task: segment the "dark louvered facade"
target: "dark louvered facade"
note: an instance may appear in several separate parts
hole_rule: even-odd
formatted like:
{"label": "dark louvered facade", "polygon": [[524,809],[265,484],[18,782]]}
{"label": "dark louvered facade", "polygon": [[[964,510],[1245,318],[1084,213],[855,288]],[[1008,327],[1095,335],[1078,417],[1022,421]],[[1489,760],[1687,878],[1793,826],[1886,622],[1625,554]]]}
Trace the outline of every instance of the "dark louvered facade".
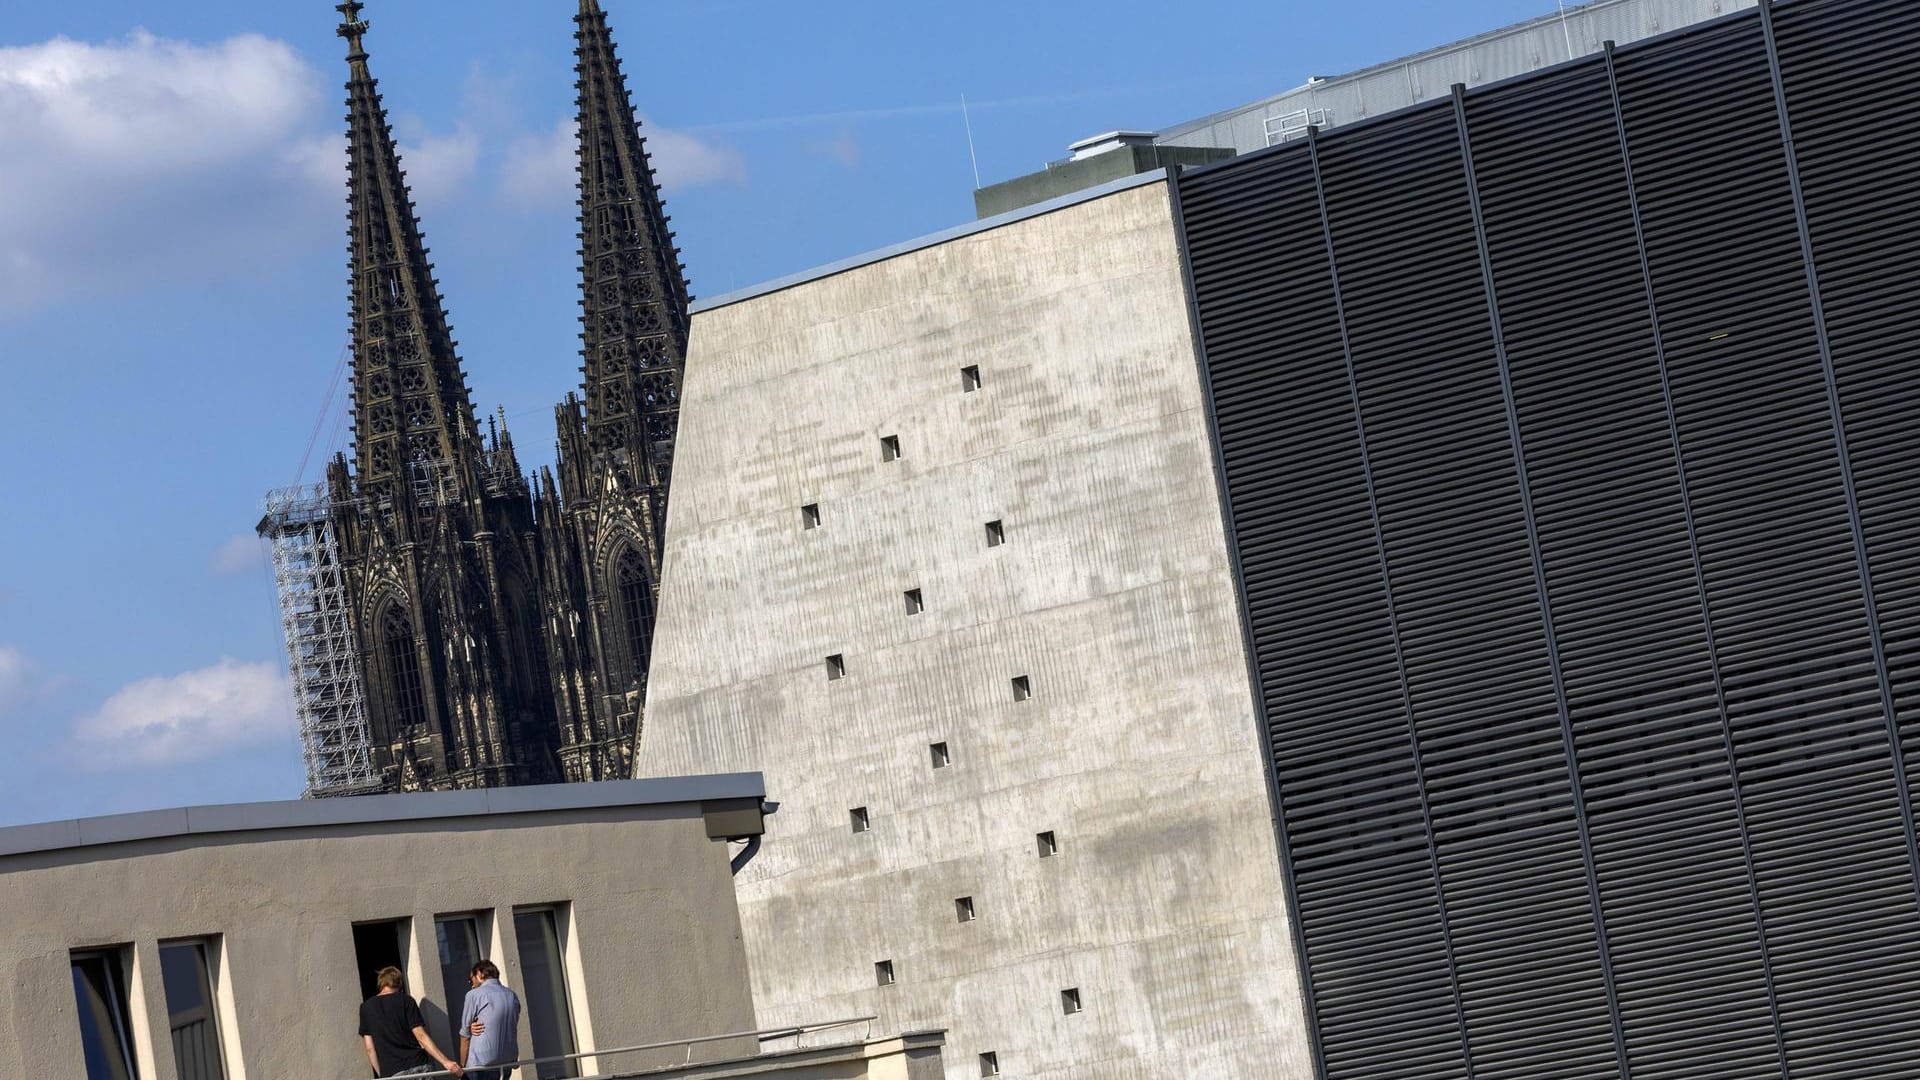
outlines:
{"label": "dark louvered facade", "polygon": [[1920,738],[1920,5],[1900,0],[1786,1],[1187,174],[1177,187],[1235,550],[1320,1061],[1327,1078],[1920,1077],[1920,864],[1912,808]]}

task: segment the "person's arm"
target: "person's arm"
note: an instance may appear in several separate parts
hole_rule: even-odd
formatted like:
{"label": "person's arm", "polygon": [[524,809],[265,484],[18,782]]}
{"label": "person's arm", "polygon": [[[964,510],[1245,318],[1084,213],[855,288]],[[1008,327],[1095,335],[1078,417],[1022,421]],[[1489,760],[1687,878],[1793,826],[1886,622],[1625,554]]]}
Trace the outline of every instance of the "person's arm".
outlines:
{"label": "person's arm", "polygon": [[374,1077],[378,1078],[381,1075],[372,1037],[368,1035],[362,1035],[363,1048],[365,1052]]}
{"label": "person's arm", "polygon": [[470,993],[464,1000],[458,1031],[460,1052],[459,1058],[463,1065],[470,1062],[470,1039],[477,1037],[484,1028],[477,1021],[478,1013],[485,1005]]}
{"label": "person's arm", "polygon": [[416,1025],[412,1030],[414,1036],[421,1047],[445,1069],[451,1072],[457,1077],[463,1075],[462,1067],[441,1052],[423,1025]]}

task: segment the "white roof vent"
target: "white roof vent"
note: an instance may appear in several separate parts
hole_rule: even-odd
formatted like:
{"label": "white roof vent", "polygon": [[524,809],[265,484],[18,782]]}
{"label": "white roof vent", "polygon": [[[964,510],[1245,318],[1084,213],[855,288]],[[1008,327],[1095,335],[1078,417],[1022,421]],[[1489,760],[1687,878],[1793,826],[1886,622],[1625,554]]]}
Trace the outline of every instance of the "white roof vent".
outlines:
{"label": "white roof vent", "polygon": [[1080,140],[1069,145],[1072,160],[1079,160],[1121,148],[1140,145],[1152,145],[1156,137],[1156,132],[1129,130],[1116,130]]}

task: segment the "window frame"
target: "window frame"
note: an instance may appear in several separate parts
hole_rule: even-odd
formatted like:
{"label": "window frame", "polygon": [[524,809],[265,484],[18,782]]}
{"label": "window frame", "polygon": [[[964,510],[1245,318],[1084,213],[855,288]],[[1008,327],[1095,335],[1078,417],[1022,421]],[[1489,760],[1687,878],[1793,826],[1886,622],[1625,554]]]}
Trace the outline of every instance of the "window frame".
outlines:
{"label": "window frame", "polygon": [[[584,1013],[568,964],[568,947],[572,932],[570,903],[556,902],[513,907],[512,914],[516,954],[519,958],[520,991],[523,1003],[523,1015],[532,1016],[532,986],[520,924],[523,917],[544,917],[551,932],[553,947],[551,957],[555,984],[564,1014],[558,1032],[563,1035],[568,1048],[553,1052],[538,1045],[539,1034],[530,1028],[532,1057],[582,1054],[581,1019]],[[525,1080],[570,1080],[579,1076],[588,1059],[570,1055],[565,1061],[534,1067]]]}
{"label": "window frame", "polygon": [[[112,945],[69,950],[70,977],[74,995],[75,1019],[80,1038],[84,1080],[142,1080],[141,1057],[132,1001],[136,988],[137,973],[134,969],[134,954],[132,945]],[[96,1014],[92,1018],[102,1039],[112,1034],[113,1044],[101,1043],[97,1052],[108,1059],[100,1063],[106,1075],[97,1075],[87,1052],[87,1018],[83,1011],[82,990],[101,995],[97,1003],[108,1012],[104,1017]],[[104,986],[97,986],[83,974],[83,964],[101,963],[106,977]],[[98,1027],[103,1019],[111,1025],[107,1030]]]}
{"label": "window frame", "polygon": [[[162,940],[157,944],[161,970],[161,990],[169,1027],[169,1040],[176,1064],[176,1073],[180,1080],[226,1080],[230,1072],[226,1032],[224,1028],[219,970],[222,942],[218,935]],[[191,949],[196,951],[197,981],[209,1034],[204,1048],[214,1070],[211,1075],[191,1076],[181,1065],[181,1046],[177,1034],[180,1029],[174,1021],[176,1015],[168,985],[167,957],[169,950]]]}
{"label": "window frame", "polygon": [[[457,1046],[459,1020],[468,989],[472,964],[481,959],[493,959],[488,953],[493,941],[493,911],[485,909],[442,913],[433,916],[435,959],[442,976],[442,990],[448,1021],[449,1034]],[[448,981],[453,972],[446,964],[442,926],[455,923],[472,923],[475,958],[456,974],[457,982]]]}

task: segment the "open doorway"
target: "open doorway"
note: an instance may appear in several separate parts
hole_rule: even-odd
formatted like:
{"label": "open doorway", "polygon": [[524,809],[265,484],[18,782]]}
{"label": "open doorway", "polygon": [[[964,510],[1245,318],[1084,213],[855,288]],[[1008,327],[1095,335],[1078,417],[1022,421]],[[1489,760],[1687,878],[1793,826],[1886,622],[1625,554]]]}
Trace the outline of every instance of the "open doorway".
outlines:
{"label": "open doorway", "polygon": [[390,966],[406,971],[406,942],[409,920],[400,919],[355,924],[352,928],[362,1001],[378,993],[377,975],[380,970]]}

